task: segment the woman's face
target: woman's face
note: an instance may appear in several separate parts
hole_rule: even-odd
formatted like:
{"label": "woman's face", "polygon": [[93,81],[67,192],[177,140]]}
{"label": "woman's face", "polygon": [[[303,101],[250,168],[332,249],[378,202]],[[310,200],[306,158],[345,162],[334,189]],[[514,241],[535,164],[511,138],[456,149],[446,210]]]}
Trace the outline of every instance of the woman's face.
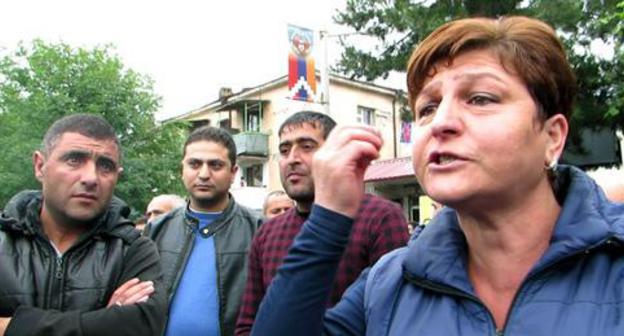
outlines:
{"label": "woman's face", "polygon": [[415,102],[416,126],[413,153],[414,170],[421,185],[430,197],[448,206],[501,206],[507,200],[525,197],[539,185],[548,182],[544,167],[546,161],[559,157],[567,131],[567,124],[561,114],[541,123],[537,115],[537,105],[520,78],[503,67],[497,57],[487,50],[478,50],[465,53],[455,58],[449,67],[443,61],[435,70],[434,75],[427,80]]}

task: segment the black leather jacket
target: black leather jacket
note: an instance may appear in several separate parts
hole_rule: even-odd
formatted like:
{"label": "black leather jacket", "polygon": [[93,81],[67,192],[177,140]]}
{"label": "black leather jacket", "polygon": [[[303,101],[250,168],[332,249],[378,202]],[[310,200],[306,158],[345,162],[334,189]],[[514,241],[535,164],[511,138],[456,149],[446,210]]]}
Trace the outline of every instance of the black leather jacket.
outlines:
{"label": "black leather jacket", "polygon": [[[8,203],[0,219],[0,316],[12,318],[5,335],[156,335],[163,331],[166,306],[161,270],[157,253],[153,242],[139,234],[125,217],[130,211],[121,200],[114,199],[109,208],[77,242],[59,257],[42,230],[39,217],[42,200],[40,191],[26,191],[18,194]],[[156,291],[147,302],[119,307],[106,308],[113,291],[126,281],[134,277],[154,281]]]}
{"label": "black leather jacket", "polygon": [[[246,281],[247,269],[247,255],[254,233],[263,220],[249,209],[236,203],[230,194],[230,202],[219,218],[211,224],[212,231],[205,234],[214,235],[215,249],[217,262],[217,277],[219,301],[220,334],[224,336],[233,335],[235,325],[243,294]],[[146,234],[156,242],[161,257],[162,267],[164,275],[163,279],[168,292],[168,298],[170,303],[176,290],[194,242],[193,230],[198,224],[196,219],[188,215],[188,206],[176,209],[160,218],[153,225],[146,228]]]}

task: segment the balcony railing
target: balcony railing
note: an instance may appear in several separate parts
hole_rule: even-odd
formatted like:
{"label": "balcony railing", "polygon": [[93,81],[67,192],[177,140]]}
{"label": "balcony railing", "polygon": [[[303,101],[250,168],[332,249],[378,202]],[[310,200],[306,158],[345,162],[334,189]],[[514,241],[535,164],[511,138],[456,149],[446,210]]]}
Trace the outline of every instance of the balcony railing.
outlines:
{"label": "balcony railing", "polygon": [[232,135],[237,148],[237,155],[249,156],[253,156],[268,157],[269,150],[268,147],[268,134],[257,132],[243,132]]}

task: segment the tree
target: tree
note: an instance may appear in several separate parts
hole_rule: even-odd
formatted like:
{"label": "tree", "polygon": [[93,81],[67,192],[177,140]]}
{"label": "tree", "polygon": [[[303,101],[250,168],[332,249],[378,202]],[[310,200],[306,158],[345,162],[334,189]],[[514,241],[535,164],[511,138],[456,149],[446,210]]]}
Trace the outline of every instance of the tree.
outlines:
{"label": "tree", "polygon": [[612,15],[607,14],[596,23],[597,30],[603,38],[613,44],[614,48],[614,58],[605,66],[609,66],[609,71],[605,71],[605,75],[609,77],[605,81],[616,83],[620,84],[613,86],[613,91],[607,102],[607,114],[613,118],[617,118],[617,124],[620,125],[624,124],[624,116],[621,109],[624,105],[624,85],[621,84],[624,77],[624,1],[620,1]]}
{"label": "tree", "polygon": [[[338,23],[352,28],[357,32],[371,37],[377,41],[375,48],[365,51],[348,39],[340,40],[344,48],[342,57],[334,69],[353,78],[363,78],[370,80],[387,77],[390,70],[404,71],[409,57],[415,45],[441,24],[457,18],[476,16],[498,17],[502,15],[524,15],[542,19],[555,27],[569,50],[570,60],[578,76],[580,88],[578,104],[571,121],[573,127],[578,124],[583,126],[622,128],[624,121],[622,90],[622,54],[621,50],[622,32],[622,17],[615,14],[618,9],[621,16],[622,6],[617,7],[618,0],[500,0],[496,1],[482,0],[384,0],[348,0],[344,11],[337,13],[334,19]],[[591,52],[591,43],[599,39],[612,44],[619,39],[619,56],[617,61],[598,57]]]}
{"label": "tree", "polygon": [[3,184],[0,190],[0,205],[4,205],[12,195],[23,189],[38,189],[39,185],[33,175],[31,160],[32,152],[40,147],[44,133],[53,122],[63,116],[75,113],[90,113],[103,115],[118,132],[122,146],[124,172],[116,190],[117,195],[129,202],[135,213],[141,212],[154,194],[165,192],[181,193],[182,189],[178,176],[181,146],[186,128],[181,124],[172,123],[157,127],[153,115],[159,105],[159,98],[153,93],[152,82],[149,78],[124,67],[120,59],[112,53],[110,46],[90,50],[82,48],[75,49],[64,43],[50,44],[36,39],[30,46],[20,45],[16,51],[4,54],[0,60],[0,146],[3,152],[3,159],[0,163],[0,179]]}

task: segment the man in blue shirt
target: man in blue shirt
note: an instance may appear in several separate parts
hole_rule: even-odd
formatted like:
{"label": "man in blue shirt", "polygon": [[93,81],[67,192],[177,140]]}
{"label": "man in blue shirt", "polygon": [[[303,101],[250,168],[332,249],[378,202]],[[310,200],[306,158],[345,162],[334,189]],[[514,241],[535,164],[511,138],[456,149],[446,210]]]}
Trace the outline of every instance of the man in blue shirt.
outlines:
{"label": "man in blue shirt", "polygon": [[237,171],[236,160],[236,147],[230,134],[221,128],[203,127],[191,132],[184,146],[182,164],[182,178],[189,195],[187,206],[175,210],[157,219],[146,232],[158,244],[164,275],[164,282],[167,287],[170,301],[166,335],[232,335],[246,279],[247,261],[246,253],[261,219],[250,210],[236,203],[229,192]]}

